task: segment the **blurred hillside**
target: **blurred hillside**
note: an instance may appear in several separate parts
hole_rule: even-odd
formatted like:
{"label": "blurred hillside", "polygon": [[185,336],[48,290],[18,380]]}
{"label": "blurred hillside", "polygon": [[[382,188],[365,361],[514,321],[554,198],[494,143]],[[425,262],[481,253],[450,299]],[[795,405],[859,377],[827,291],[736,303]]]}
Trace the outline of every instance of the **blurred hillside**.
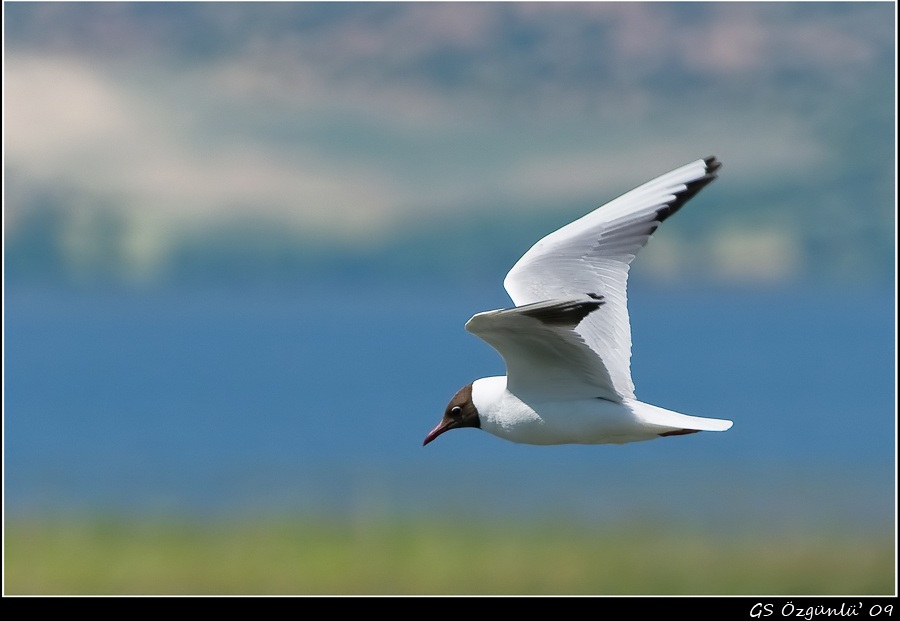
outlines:
{"label": "blurred hillside", "polygon": [[4,239],[7,282],[160,284],[184,282],[285,282],[342,277],[468,279],[481,274],[495,282],[535,240],[632,187],[695,158],[716,154],[724,163],[719,180],[669,222],[641,256],[639,277],[717,282],[792,282],[887,283],[894,279],[894,6],[890,3],[601,3],[553,4],[209,3],[13,3],[4,5],[5,93]]}

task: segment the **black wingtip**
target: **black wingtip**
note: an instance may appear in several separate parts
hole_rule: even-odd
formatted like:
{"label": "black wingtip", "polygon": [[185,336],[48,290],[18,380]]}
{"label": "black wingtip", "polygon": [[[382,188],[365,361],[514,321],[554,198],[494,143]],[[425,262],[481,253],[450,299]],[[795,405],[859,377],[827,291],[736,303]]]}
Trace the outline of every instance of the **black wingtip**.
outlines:
{"label": "black wingtip", "polygon": [[706,174],[699,178],[686,184],[686,189],[675,196],[674,200],[657,211],[657,221],[662,222],[679,210],[685,204],[707,185],[717,178],[717,171],[721,166],[721,162],[714,156],[709,156],[703,160],[705,164]]}
{"label": "black wingtip", "polygon": [[704,160],[706,167],[708,173],[713,173],[717,171],[721,166],[721,162],[714,156],[705,157]]}
{"label": "black wingtip", "polygon": [[575,327],[589,314],[605,304],[604,296],[594,293],[587,293],[591,300],[568,300],[556,303],[539,302],[521,307],[517,309],[523,314],[537,319],[543,323],[554,326]]}

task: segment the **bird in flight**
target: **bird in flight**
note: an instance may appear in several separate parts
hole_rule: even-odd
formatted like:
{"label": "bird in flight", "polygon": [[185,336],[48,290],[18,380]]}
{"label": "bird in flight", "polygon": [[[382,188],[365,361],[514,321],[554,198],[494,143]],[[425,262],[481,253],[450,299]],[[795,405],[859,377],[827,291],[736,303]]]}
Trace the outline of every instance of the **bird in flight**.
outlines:
{"label": "bird in flight", "polygon": [[629,266],[656,228],[715,178],[721,163],[713,156],[679,167],[636,188],[541,239],[522,256],[505,277],[504,286],[516,307],[477,313],[465,324],[466,329],[491,345],[504,359],[507,375],[478,379],[459,390],[451,399],[439,424],[426,435],[424,446],[451,429],[477,427],[508,441],[537,445],[625,443],[706,431],[724,431],[732,427],[732,421],[686,415],[636,400],[630,369],[631,335],[626,300]]}

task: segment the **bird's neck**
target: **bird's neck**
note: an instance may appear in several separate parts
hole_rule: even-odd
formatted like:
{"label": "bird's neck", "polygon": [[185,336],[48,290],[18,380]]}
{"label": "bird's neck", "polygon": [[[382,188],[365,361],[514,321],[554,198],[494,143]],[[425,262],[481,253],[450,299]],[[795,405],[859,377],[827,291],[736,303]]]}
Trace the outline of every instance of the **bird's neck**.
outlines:
{"label": "bird's neck", "polygon": [[507,394],[506,390],[507,380],[506,376],[496,376],[478,379],[472,383],[472,401],[476,408],[481,413],[486,413],[497,409],[497,408]]}

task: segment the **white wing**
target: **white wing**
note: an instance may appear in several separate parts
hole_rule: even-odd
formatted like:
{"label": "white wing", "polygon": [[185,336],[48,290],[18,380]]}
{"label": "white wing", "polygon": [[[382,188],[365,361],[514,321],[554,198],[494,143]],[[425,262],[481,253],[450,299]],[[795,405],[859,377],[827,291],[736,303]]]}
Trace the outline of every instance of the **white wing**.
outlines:
{"label": "white wing", "polygon": [[500,353],[506,363],[508,389],[521,397],[535,389],[543,398],[585,398],[602,397],[617,401],[621,400],[611,389],[611,378],[592,350],[574,328],[593,314],[602,313],[605,302],[600,296],[581,296],[573,299],[545,301],[513,308],[479,313],[467,322],[466,329],[483,339]]}
{"label": "white wing", "polygon": [[[569,344],[576,338],[594,353],[590,361],[594,368],[580,375],[595,378],[586,385],[601,389],[596,395],[618,401],[624,398],[634,398],[634,388],[630,371],[631,337],[626,298],[626,287],[630,263],[662,221],[669,217],[716,177],[715,171],[721,166],[713,156],[683,166],[638,187],[538,241],[513,267],[504,279],[504,286],[517,307],[539,302],[583,299],[587,296],[602,297],[604,303],[598,311],[587,314],[579,324],[570,328],[552,328],[554,339]],[[473,330],[504,356],[510,382],[517,382],[518,365],[510,365],[511,352],[525,357],[529,340],[544,337],[526,336],[517,326],[516,314],[512,313],[496,320],[497,328]],[[586,365],[585,354],[581,351],[578,365]],[[506,342],[514,338],[525,340],[515,345]],[[554,349],[556,359],[563,357],[558,347]],[[528,381],[541,382],[540,377],[527,377]],[[559,336],[562,331],[571,332],[573,336]],[[536,321],[525,314],[531,324]]]}

